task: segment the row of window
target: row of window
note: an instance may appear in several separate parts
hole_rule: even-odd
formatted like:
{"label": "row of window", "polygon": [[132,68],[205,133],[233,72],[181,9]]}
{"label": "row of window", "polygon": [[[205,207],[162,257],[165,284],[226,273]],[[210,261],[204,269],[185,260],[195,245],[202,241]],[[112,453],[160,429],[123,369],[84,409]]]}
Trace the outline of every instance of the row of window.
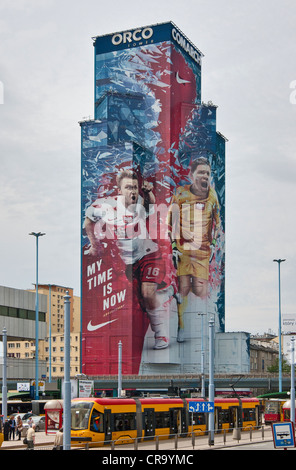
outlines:
{"label": "row of window", "polygon": [[[35,311],[19,308],[10,307],[4,306],[0,306],[0,315],[3,316],[26,319],[35,321]],[[39,312],[39,321],[41,321],[45,322],[46,320],[46,314],[43,312]]]}
{"label": "row of window", "polygon": [[[62,366],[60,367],[52,367],[52,373],[55,374],[59,374],[64,372],[64,367]],[[80,371],[79,367],[72,367],[71,365],[70,370],[70,375],[73,376],[75,374],[79,373]],[[47,368],[47,372],[49,375],[49,368]]]}
{"label": "row of window", "polygon": [[8,352],[7,357],[11,358],[24,359],[22,358],[27,359],[36,357],[35,356],[35,353],[33,352],[29,353],[26,353],[22,355],[24,357],[21,357],[21,354],[19,353],[9,353]]}
{"label": "row of window", "polygon": [[22,343],[18,342],[16,343],[12,342],[8,342],[8,349],[12,349],[15,348],[20,349],[22,345],[27,349],[31,347],[35,347],[35,343],[33,342],[26,342]]}
{"label": "row of window", "polygon": [[[112,432],[127,431],[136,429],[136,413],[116,413],[112,415],[110,424]],[[155,427],[159,429],[162,428],[170,428],[171,420],[171,416],[170,411],[166,411],[162,412],[154,412],[155,420]],[[91,417],[90,428],[92,431],[99,432],[104,432],[103,427],[103,415],[94,408]],[[206,413],[189,413],[189,425],[206,425]],[[243,422],[256,421],[256,413],[255,409],[243,409]],[[231,417],[230,410],[220,410],[219,415],[219,419],[221,423],[229,423]],[[149,420],[147,416],[143,415],[143,424],[145,428]]]}
{"label": "row of window", "polygon": [[[72,346],[72,352],[78,352],[78,347],[76,347]],[[57,353],[58,352],[56,347],[53,347],[52,350],[53,353]],[[64,347],[60,347],[59,352],[64,352]],[[49,354],[49,349],[47,346],[45,349],[45,352]]]}
{"label": "row of window", "polygon": [[[136,429],[136,413],[116,413],[112,415],[112,423],[111,427],[113,432],[127,431]],[[165,411],[161,412],[154,412],[155,422],[155,428],[170,428],[171,418],[170,411]],[[99,412],[94,409],[92,414],[90,426],[91,430],[99,432],[103,432],[102,416]],[[205,424],[205,415],[194,413],[194,417],[193,422],[196,423]],[[145,429],[148,423],[149,419],[147,416],[143,415],[143,424]],[[98,431],[99,428],[102,431]]]}
{"label": "row of window", "polygon": [[[116,413],[112,415],[112,432],[116,432],[134,430],[136,429],[136,413]],[[104,432],[103,427],[103,415],[95,409],[94,409],[91,416],[90,430],[97,432]]]}
{"label": "row of window", "polygon": [[[219,413],[219,422],[222,424],[227,424],[231,423],[234,419],[234,411],[232,410],[220,410]],[[242,417],[244,422],[253,421],[257,420],[256,419],[256,410],[254,409],[243,409]]]}
{"label": "row of window", "polygon": [[[64,363],[64,356],[57,357],[55,356],[53,357],[52,358],[52,362]],[[79,357],[77,356],[73,357],[71,357],[71,362],[77,362],[79,361]],[[46,361],[49,361],[49,359],[50,358],[46,357]]]}
{"label": "row of window", "polygon": [[[7,357],[12,358],[23,359],[34,358],[35,356],[35,351],[31,351],[31,352],[22,353],[8,352]],[[55,356],[51,358],[53,363],[63,364],[64,362],[64,356],[56,357]],[[75,362],[78,363],[80,359],[78,356],[74,356],[76,357],[71,357],[71,362]],[[49,358],[47,357],[44,359],[48,362],[49,362]],[[41,359],[43,359],[42,356]]]}
{"label": "row of window", "polygon": [[[58,336],[52,336],[52,342],[58,342],[56,341],[64,342],[64,336],[62,335]],[[74,341],[78,342],[79,340],[79,335],[76,335],[74,338]],[[46,339],[47,343],[49,341],[49,337],[47,337]],[[71,337],[71,341],[73,338],[73,337]]]}

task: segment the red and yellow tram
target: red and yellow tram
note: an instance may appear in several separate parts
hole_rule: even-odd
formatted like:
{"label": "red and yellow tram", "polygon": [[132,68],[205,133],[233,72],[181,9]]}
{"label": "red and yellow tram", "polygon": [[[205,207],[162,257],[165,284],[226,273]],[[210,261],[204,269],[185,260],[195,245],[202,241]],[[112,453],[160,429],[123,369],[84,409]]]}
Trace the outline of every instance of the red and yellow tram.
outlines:
{"label": "red and yellow tram", "polygon": [[285,404],[286,400],[274,398],[265,401],[264,408],[264,420],[265,424],[270,424],[283,421],[283,405]]}
{"label": "red and yellow tram", "polygon": [[[93,445],[101,445],[113,442],[117,444],[130,442],[137,438],[141,440],[153,439],[157,436],[161,439],[171,438],[178,434],[185,437],[193,432],[197,435],[206,433],[208,426],[208,413],[196,412],[189,412],[189,401],[206,401],[202,399],[160,398],[84,398],[72,400],[71,409],[71,441],[80,444],[88,442]],[[261,425],[260,414],[260,404],[257,398],[222,398],[215,400],[215,428],[217,432],[237,427],[244,429]]]}

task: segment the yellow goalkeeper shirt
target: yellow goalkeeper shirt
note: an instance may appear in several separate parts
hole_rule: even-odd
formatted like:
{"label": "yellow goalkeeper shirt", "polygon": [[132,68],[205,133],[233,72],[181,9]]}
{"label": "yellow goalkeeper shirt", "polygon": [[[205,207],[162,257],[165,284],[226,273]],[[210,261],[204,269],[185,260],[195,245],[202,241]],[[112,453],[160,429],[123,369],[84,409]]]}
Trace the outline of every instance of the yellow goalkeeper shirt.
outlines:
{"label": "yellow goalkeeper shirt", "polygon": [[212,241],[214,229],[217,232],[220,226],[220,208],[216,192],[213,188],[209,188],[208,198],[202,198],[193,194],[190,189],[191,185],[177,188],[176,194],[173,197],[171,207],[169,213],[169,228],[173,240],[175,240],[178,250],[182,253],[192,256],[205,255],[206,252],[210,253],[210,245]]}

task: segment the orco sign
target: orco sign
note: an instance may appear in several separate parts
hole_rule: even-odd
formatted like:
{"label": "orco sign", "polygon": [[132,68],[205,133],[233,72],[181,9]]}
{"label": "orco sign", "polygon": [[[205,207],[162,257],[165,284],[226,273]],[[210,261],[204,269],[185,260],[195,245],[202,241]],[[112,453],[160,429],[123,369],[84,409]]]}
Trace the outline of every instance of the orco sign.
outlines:
{"label": "orco sign", "polygon": [[149,27],[147,27],[143,29],[137,29],[133,31],[126,31],[121,33],[117,33],[112,36],[112,44],[115,45],[125,44],[126,43],[139,42],[143,40],[147,40],[151,38],[153,34],[153,29]]}

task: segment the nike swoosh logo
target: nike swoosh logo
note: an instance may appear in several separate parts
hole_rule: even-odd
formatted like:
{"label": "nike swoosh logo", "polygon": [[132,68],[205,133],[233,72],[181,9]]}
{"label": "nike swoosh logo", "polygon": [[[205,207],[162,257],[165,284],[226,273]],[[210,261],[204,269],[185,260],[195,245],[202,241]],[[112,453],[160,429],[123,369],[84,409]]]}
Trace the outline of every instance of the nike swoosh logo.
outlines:
{"label": "nike swoosh logo", "polygon": [[190,83],[191,82],[184,79],[180,78],[179,73],[178,71],[176,74],[176,79],[179,84],[180,84]]}
{"label": "nike swoosh logo", "polygon": [[88,322],[87,329],[89,331],[94,331],[103,327],[111,323],[112,323],[118,319],[114,319],[114,320],[109,321],[96,325],[92,325],[90,320],[89,324]]}

